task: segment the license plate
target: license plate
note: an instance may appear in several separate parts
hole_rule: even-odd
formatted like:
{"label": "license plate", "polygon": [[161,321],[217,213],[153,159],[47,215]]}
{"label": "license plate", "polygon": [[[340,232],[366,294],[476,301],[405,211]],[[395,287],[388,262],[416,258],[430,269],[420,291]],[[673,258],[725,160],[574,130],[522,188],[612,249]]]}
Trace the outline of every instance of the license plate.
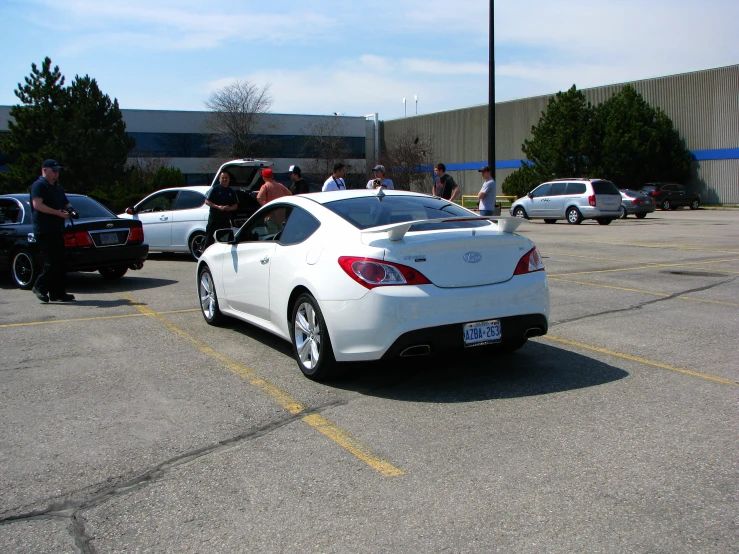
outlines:
{"label": "license plate", "polygon": [[502,337],[500,323],[499,319],[469,323],[463,325],[463,333],[465,346],[472,346],[501,341]]}
{"label": "license plate", "polygon": [[118,233],[100,233],[100,241],[102,245],[109,245],[118,244]]}

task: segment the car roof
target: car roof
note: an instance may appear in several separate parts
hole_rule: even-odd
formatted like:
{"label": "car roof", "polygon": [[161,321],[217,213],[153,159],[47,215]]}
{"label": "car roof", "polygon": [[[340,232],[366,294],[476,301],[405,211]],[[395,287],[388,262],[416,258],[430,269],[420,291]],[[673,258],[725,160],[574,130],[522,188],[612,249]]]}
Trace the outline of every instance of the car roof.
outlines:
{"label": "car roof", "polygon": [[[312,200],[320,204],[323,204],[343,199],[351,198],[370,197],[378,196],[378,191],[381,190],[385,196],[402,196],[427,197],[430,195],[403,190],[385,189],[348,189],[340,191],[329,191],[325,192],[296,195],[292,198],[304,198]],[[290,197],[282,197],[281,200]]]}

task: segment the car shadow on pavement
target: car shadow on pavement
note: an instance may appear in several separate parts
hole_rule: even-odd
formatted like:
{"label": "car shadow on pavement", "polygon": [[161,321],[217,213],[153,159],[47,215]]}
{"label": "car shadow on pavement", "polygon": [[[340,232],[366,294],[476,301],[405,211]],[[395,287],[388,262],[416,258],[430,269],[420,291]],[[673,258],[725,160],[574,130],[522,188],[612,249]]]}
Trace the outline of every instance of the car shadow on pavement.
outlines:
{"label": "car shadow on pavement", "polygon": [[606,384],[628,376],[628,372],[583,355],[541,342],[530,341],[522,348],[513,354],[497,354],[490,350],[477,352],[460,352],[431,357],[399,359],[391,361],[341,365],[337,376],[326,385],[333,387],[353,391],[366,395],[404,401],[438,403],[452,403],[523,397],[561,392]]}

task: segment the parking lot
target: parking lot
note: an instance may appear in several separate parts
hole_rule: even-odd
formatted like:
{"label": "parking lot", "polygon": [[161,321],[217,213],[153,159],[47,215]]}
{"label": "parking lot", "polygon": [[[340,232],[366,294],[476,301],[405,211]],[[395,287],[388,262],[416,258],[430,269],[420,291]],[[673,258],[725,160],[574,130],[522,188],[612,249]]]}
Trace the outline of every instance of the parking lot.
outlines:
{"label": "parking lot", "polygon": [[528,222],[517,231],[533,239],[545,258],[552,300],[549,335],[533,339],[514,355],[459,355],[346,366],[336,380],[322,385],[302,377],[287,343],[239,321],[218,329],[207,325],[199,312],[193,262],[186,256],[151,254],[143,268],[112,284],[96,274],[71,274],[68,287],[78,302],[40,304],[30,292],[14,289],[6,277],[0,283],[0,337],[3,343],[0,370],[0,550],[4,552],[423,552],[730,552],[739,550],[739,460],[737,456],[739,380],[739,210],[679,210],[614,221],[611,225]]}

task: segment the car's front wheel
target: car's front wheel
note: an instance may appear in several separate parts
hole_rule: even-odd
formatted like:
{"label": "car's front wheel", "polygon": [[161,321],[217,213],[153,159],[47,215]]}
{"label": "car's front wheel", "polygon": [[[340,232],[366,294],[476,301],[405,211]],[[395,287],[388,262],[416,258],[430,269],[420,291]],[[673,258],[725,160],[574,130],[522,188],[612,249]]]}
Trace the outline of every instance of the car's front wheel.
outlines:
{"label": "car's front wheel", "polygon": [[221,324],[224,317],[219,308],[217,295],[212,275],[208,267],[204,267],[201,271],[198,281],[198,288],[200,304],[202,313],[205,320],[208,324],[216,326]]}
{"label": "car's front wheel", "polygon": [[570,207],[566,213],[567,220],[569,224],[579,224],[582,222],[583,218],[581,214],[578,209],[574,207]]}
{"label": "car's front wheel", "polygon": [[694,199],[691,203],[690,205],[690,209],[692,210],[696,210],[699,209],[700,205],[700,203],[698,199]]}
{"label": "car's front wheel", "polygon": [[647,213],[637,213],[636,216],[639,219],[644,219],[647,215]]}
{"label": "car's front wheel", "polygon": [[520,206],[516,207],[513,213],[514,217],[528,219],[525,209]]}
{"label": "car's front wheel", "polygon": [[124,276],[128,272],[128,268],[124,266],[112,266],[110,267],[101,268],[98,270],[102,277],[108,280],[115,280],[119,279]]}
{"label": "car's front wheel", "polygon": [[11,263],[11,276],[16,285],[22,289],[30,289],[33,285],[37,276],[37,269],[32,255],[27,249],[20,249],[13,255]]}
{"label": "car's front wheel", "polygon": [[671,209],[672,208],[671,203],[669,200],[670,199],[666,199],[662,202],[661,207],[661,209],[665,211],[667,211]]}
{"label": "car's front wheel", "polygon": [[204,250],[205,242],[205,233],[201,232],[196,232],[190,237],[189,244],[189,249],[191,254],[195,260],[198,260],[202,254]]}
{"label": "car's front wheel", "polygon": [[334,370],[336,363],[325,321],[317,302],[312,295],[306,293],[300,295],[293,307],[291,319],[291,340],[295,358],[303,374],[311,379],[319,381],[330,377]]}

